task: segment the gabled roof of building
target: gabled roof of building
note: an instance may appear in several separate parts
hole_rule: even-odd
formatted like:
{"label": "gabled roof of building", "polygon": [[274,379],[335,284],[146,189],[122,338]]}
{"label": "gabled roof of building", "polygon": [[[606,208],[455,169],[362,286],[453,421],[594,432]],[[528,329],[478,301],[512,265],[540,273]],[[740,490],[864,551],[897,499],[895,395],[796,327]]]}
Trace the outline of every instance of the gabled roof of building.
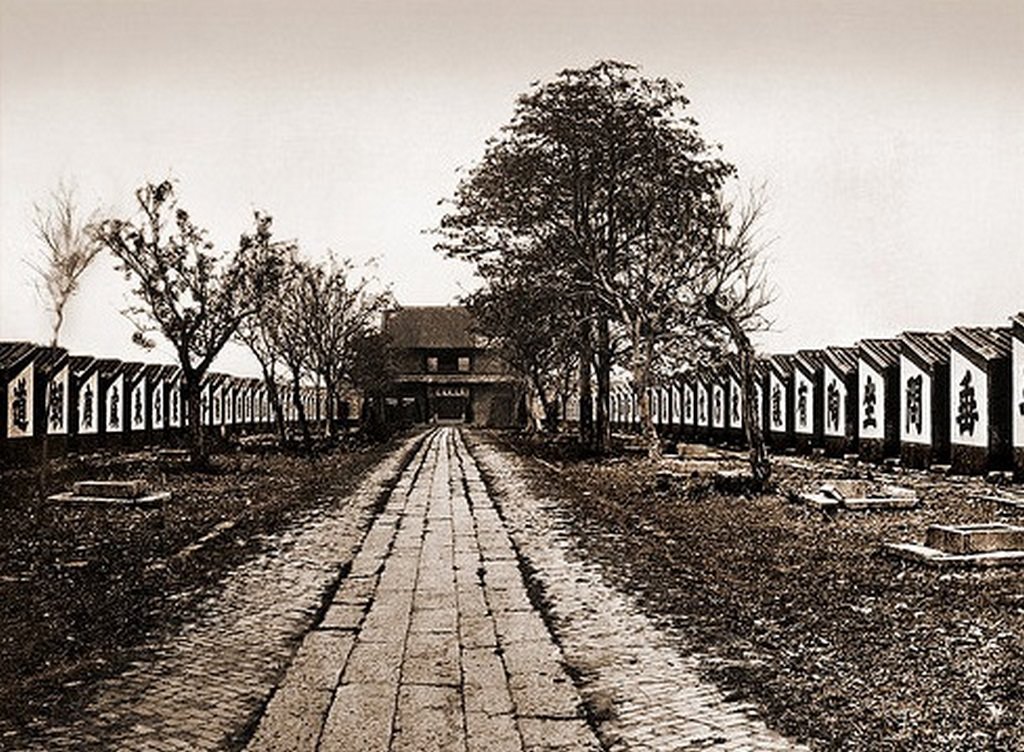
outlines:
{"label": "gabled roof of building", "polygon": [[793,361],[794,365],[806,373],[812,375],[821,371],[823,363],[823,351],[815,349],[804,349],[797,352],[794,357]]}
{"label": "gabled roof of building", "polygon": [[973,359],[979,366],[983,365],[982,361],[990,361],[1009,357],[1011,351],[1010,328],[974,327],[956,327],[949,332],[951,345],[966,356]]}
{"label": "gabled roof of building", "polygon": [[949,347],[950,335],[946,333],[922,332],[904,332],[899,337],[901,345],[901,354],[912,360],[920,367],[929,370],[937,365],[948,363],[949,359]]}
{"label": "gabled roof of building", "polygon": [[1020,312],[1010,317],[1012,327],[1017,337],[1024,338],[1024,312]]}
{"label": "gabled roof of building", "polygon": [[773,354],[768,357],[768,363],[770,368],[775,371],[778,376],[782,378],[786,378],[792,375],[793,369],[793,364],[794,356],[790,354]]}
{"label": "gabled roof of building", "polygon": [[824,363],[834,370],[837,374],[846,375],[855,371],[857,367],[858,348],[853,346],[828,346],[822,352],[822,359]]}
{"label": "gabled roof of building", "polygon": [[122,372],[124,365],[123,361],[116,359],[111,359],[100,359],[98,362],[98,367],[102,378],[108,380],[116,379],[118,375]]}
{"label": "gabled roof of building", "polygon": [[898,365],[900,352],[900,339],[885,338],[883,339],[863,339],[858,344],[860,357],[867,361],[874,369],[881,370]]}
{"label": "gabled roof of building", "polygon": [[70,370],[79,378],[89,375],[93,369],[100,363],[93,356],[71,356],[70,361]]}
{"label": "gabled roof of building", "polygon": [[[4,370],[17,368],[19,370],[24,367],[26,361],[38,347],[30,342],[18,342],[0,342],[0,369]],[[17,374],[11,374],[10,378],[15,378]]]}
{"label": "gabled roof of building", "polygon": [[479,347],[478,341],[473,332],[474,318],[466,307],[459,306],[423,306],[402,308],[385,313],[384,330],[390,339],[391,346],[396,348],[465,349]]}

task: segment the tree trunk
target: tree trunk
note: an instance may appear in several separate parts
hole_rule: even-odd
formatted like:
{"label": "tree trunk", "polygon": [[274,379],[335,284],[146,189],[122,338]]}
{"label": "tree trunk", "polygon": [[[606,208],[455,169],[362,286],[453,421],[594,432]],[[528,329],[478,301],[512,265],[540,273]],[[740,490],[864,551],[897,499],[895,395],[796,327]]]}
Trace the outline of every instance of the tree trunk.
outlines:
{"label": "tree trunk", "polygon": [[555,430],[557,423],[556,403],[548,399],[540,379],[535,372],[531,376],[531,382],[541,408],[542,416],[541,415],[540,428],[545,432],[550,433]]}
{"label": "tree trunk", "polygon": [[610,324],[607,317],[602,316],[598,324],[597,371],[597,393],[595,447],[599,453],[606,453],[611,445],[611,430],[610,419],[611,367]]}
{"label": "tree trunk", "polygon": [[592,372],[592,358],[591,325],[589,320],[584,320],[580,328],[580,351],[578,392],[579,398],[579,440],[582,446],[591,450],[594,446],[594,436],[592,390],[591,384]]}
{"label": "tree trunk", "polygon": [[335,434],[334,418],[335,406],[333,380],[326,373],[324,376],[324,405],[325,427],[325,436],[329,438],[334,438]]}
{"label": "tree trunk", "polygon": [[295,408],[302,433],[304,446],[307,451],[312,451],[312,439],[301,395],[301,385],[297,374],[293,373],[292,392],[293,404]]}
{"label": "tree trunk", "polygon": [[754,350],[746,333],[738,326],[733,335],[740,358],[745,433],[749,450],[749,460],[754,481],[758,489],[766,488],[771,478],[771,467],[764,441],[764,437],[754,401],[756,390],[754,372]]}
{"label": "tree trunk", "polygon": [[207,449],[205,443],[202,423],[201,396],[202,375],[184,370],[184,394],[188,415],[188,425],[187,430],[188,444],[192,465],[198,467],[205,466],[208,460]]}
{"label": "tree trunk", "polygon": [[638,396],[642,432],[647,444],[647,453],[650,460],[655,461],[661,458],[661,441],[654,423],[650,400],[651,376],[653,356],[653,344],[648,336],[635,343],[634,348],[640,353],[640,357],[634,359],[634,380],[640,392]]}

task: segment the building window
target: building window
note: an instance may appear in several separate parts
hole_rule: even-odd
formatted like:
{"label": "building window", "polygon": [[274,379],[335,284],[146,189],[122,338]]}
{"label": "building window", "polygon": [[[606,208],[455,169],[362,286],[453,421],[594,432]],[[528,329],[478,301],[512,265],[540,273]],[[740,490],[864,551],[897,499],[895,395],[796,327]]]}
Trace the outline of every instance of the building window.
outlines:
{"label": "building window", "polygon": [[467,355],[467,357],[459,357],[457,367],[459,372],[470,372],[470,359]]}
{"label": "building window", "polygon": [[435,356],[428,356],[426,360],[428,372],[438,372],[438,358]]}

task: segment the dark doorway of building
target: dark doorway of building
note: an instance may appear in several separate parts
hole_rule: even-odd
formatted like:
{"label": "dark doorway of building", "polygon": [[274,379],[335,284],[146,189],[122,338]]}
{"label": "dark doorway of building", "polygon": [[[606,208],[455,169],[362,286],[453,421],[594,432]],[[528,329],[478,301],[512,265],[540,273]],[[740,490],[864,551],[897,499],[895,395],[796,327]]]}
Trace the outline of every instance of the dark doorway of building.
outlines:
{"label": "dark doorway of building", "polygon": [[463,422],[466,418],[466,403],[467,401],[465,397],[444,396],[435,397],[434,403],[436,416],[439,421],[454,421]]}

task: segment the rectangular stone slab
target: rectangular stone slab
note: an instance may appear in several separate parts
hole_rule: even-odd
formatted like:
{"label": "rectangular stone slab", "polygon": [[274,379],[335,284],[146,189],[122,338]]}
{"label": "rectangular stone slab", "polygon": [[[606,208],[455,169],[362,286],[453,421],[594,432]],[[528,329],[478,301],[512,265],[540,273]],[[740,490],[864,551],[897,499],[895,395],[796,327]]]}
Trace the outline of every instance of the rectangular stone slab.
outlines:
{"label": "rectangular stone slab", "polygon": [[138,479],[125,481],[83,481],[74,483],[73,496],[131,499],[141,497],[147,492],[148,486],[145,480]]}
{"label": "rectangular stone slab", "polygon": [[71,492],[65,492],[49,496],[48,501],[58,503],[74,503],[133,507],[158,505],[171,499],[171,492],[158,492],[130,498],[118,497],[86,496],[77,495]]}
{"label": "rectangular stone slab", "polygon": [[951,554],[931,547],[905,543],[903,544],[885,544],[883,550],[889,554],[903,559],[935,566],[980,567],[1013,566],[1024,566],[1024,551],[1019,550],[964,554]]}
{"label": "rectangular stone slab", "polygon": [[1000,523],[985,523],[968,525],[930,525],[926,535],[926,546],[953,554],[961,554],[984,553],[998,551],[1024,550],[1024,528]]}

